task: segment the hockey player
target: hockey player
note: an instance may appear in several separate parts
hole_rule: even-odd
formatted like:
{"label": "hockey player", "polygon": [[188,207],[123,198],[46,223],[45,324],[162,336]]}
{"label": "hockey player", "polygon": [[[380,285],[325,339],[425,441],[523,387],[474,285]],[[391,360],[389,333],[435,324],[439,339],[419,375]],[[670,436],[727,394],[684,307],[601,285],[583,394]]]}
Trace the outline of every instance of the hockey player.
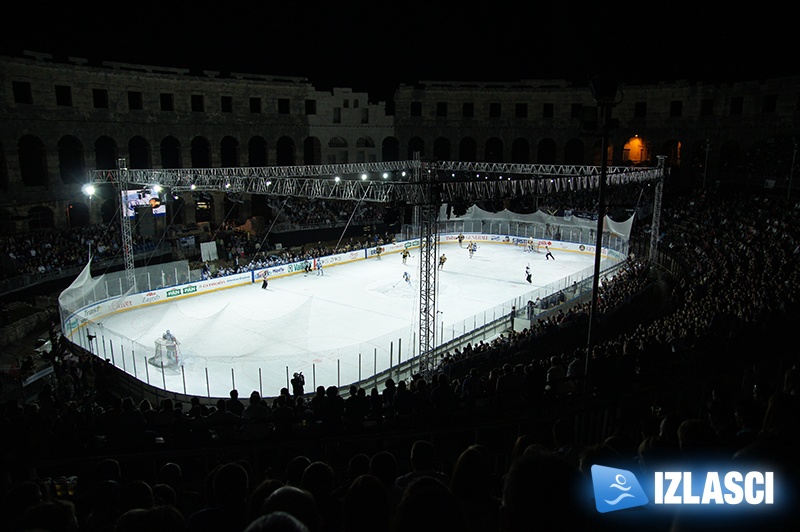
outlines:
{"label": "hockey player", "polygon": [[534,241],[533,237],[529,237],[526,247],[526,251],[531,252],[535,251],[534,250]]}
{"label": "hockey player", "polygon": [[409,273],[408,272],[404,272],[403,277],[404,280],[409,286],[413,286],[411,284],[411,278]]}
{"label": "hockey player", "polygon": [[462,245],[465,238],[466,237],[462,234],[464,233],[459,233],[458,237],[459,247],[463,247],[463,245]]}
{"label": "hockey player", "polygon": [[375,253],[376,251],[376,257],[379,261],[381,258],[381,254],[383,250],[384,249],[380,246],[376,246]]}
{"label": "hockey player", "polygon": [[305,271],[304,276],[307,276],[312,270],[312,266],[310,261],[305,261],[304,270]]}
{"label": "hockey player", "polygon": [[404,249],[401,254],[402,259],[402,263],[405,264],[407,263],[407,260],[410,256],[410,252],[406,249]]}
{"label": "hockey player", "polygon": [[472,259],[474,254],[477,250],[477,244],[473,242],[470,242],[468,246],[469,256]]}
{"label": "hockey player", "polygon": [[322,261],[321,259],[317,259],[316,264],[317,272],[317,276],[322,276],[324,275]]}
{"label": "hockey player", "polygon": [[555,258],[549,249],[549,247],[547,246],[545,246],[546,252],[546,257],[545,255],[546,260],[552,259],[555,260]]}
{"label": "hockey player", "polygon": [[439,259],[439,263],[438,268],[441,270],[443,267],[447,259],[445,254],[442,254],[440,258]]}
{"label": "hockey player", "polygon": [[525,269],[525,277],[528,283],[531,284],[532,282],[532,276],[531,271],[529,265],[527,265]]}
{"label": "hockey player", "polygon": [[266,290],[268,285],[268,273],[266,269],[262,274],[262,279],[263,277],[262,284],[262,289]]}

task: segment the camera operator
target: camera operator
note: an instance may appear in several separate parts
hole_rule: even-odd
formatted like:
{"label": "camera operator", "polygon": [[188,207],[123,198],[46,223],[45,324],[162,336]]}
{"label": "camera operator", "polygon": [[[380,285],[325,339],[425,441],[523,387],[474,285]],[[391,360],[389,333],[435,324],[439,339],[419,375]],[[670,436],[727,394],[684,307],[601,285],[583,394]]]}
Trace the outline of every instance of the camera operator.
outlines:
{"label": "camera operator", "polygon": [[295,372],[291,381],[292,389],[292,393],[295,398],[304,395],[304,391],[305,379],[302,372]]}

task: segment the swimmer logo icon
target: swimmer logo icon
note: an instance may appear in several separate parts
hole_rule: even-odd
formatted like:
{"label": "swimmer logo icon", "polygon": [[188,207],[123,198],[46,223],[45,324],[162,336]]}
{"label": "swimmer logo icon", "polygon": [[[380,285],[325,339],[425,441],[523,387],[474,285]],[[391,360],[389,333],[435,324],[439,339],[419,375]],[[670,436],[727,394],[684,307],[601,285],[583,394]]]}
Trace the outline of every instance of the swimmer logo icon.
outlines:
{"label": "swimmer logo icon", "polygon": [[597,465],[591,466],[592,482],[597,512],[604,513],[645,505],[649,503],[649,499],[640,485],[634,474],[630,471]]}

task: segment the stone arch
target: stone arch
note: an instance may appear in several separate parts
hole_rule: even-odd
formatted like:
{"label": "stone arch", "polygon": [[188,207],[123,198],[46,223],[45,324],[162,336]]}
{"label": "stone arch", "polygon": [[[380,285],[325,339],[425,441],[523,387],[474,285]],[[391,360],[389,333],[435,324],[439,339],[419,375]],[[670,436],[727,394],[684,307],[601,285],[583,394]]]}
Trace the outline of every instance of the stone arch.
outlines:
{"label": "stone arch", "polygon": [[356,143],[356,147],[363,148],[374,148],[375,144],[373,139],[369,137],[361,137],[357,139]]}
{"label": "stone arch", "polygon": [[623,146],[622,157],[622,163],[627,165],[636,166],[641,166],[647,164],[649,161],[649,151],[646,143],[643,138],[636,135],[627,140]]}
{"label": "stone arch", "polygon": [[450,152],[450,141],[445,137],[439,137],[434,140],[433,147],[433,156],[435,160],[444,161],[449,161],[451,157]]}
{"label": "stone arch", "polygon": [[25,135],[18,140],[18,152],[20,173],[24,186],[43,186],[48,184],[48,174],[46,156],[46,150],[43,142],[37,137],[33,135]]}
{"label": "stone arch", "polygon": [[160,146],[161,167],[167,169],[173,169],[182,168],[181,146],[179,140],[173,136],[167,136],[162,139]]}
{"label": "stone arch", "polygon": [[[593,145],[592,150],[592,165],[597,166],[601,166],[602,162],[602,139],[597,139]],[[606,153],[606,161],[607,165],[613,165],[613,158],[614,148],[613,144],[609,142],[607,146]]]}
{"label": "stone arch", "polygon": [[399,140],[395,137],[385,137],[382,143],[382,161],[396,161],[400,160],[400,152],[399,154],[400,145]]}
{"label": "stone arch", "polygon": [[459,143],[459,149],[458,160],[462,162],[478,162],[477,147],[477,143],[473,137],[463,137]]}
{"label": "stone arch", "polygon": [[191,164],[192,168],[211,168],[211,146],[209,140],[201,135],[192,139],[190,151],[191,155]]}
{"label": "stone arch", "polygon": [[585,144],[583,140],[579,139],[571,139],[565,144],[564,160],[565,164],[572,165],[583,165],[585,162]]}
{"label": "stone arch", "polygon": [[239,166],[239,143],[237,139],[231,136],[224,136],[220,142],[220,166],[224,168],[233,168]]}
{"label": "stone arch", "polygon": [[148,169],[152,168],[150,143],[143,136],[134,136],[129,140],[128,145],[129,158],[127,162],[128,168],[135,169]]}
{"label": "stone arch", "polygon": [[261,136],[252,136],[248,142],[248,165],[251,167],[263,167],[268,165],[268,145],[266,139]]}
{"label": "stone arch", "polygon": [[303,160],[304,164],[309,165],[320,165],[322,162],[322,155],[321,142],[319,138],[312,136],[305,138],[303,145],[303,151],[304,155]]}
{"label": "stone arch", "polygon": [[425,145],[424,140],[416,136],[409,139],[408,146],[408,159],[411,160],[415,152],[419,152],[420,157],[425,157]]}
{"label": "stone arch", "polygon": [[51,208],[42,205],[32,207],[28,212],[28,229],[31,230],[50,229],[54,228],[54,214]]}
{"label": "stone arch", "polygon": [[342,137],[333,137],[329,140],[328,147],[331,151],[330,154],[333,158],[334,164],[345,164],[349,162],[348,151],[348,142]]}
{"label": "stone arch", "polygon": [[116,141],[112,138],[108,136],[101,136],[96,139],[94,144],[95,154],[95,168],[99,170],[112,170],[117,168],[119,155],[119,150]]}
{"label": "stone arch", "polygon": [[551,138],[546,138],[541,140],[540,140],[537,146],[537,163],[542,164],[557,164],[557,148],[555,140]]}
{"label": "stone arch", "polygon": [[496,162],[498,163],[503,162],[503,156],[504,147],[501,139],[496,137],[488,138],[485,144],[485,162]]}
{"label": "stone arch", "polygon": [[276,151],[277,165],[282,166],[290,166],[295,165],[295,144],[294,140],[287,136],[281,136],[276,143]]}
{"label": "stone arch", "polygon": [[517,137],[512,141],[511,152],[511,162],[518,164],[525,164],[530,162],[530,145],[527,139],[521,137]]}
{"label": "stone arch", "polygon": [[65,184],[69,184],[82,183],[86,181],[86,170],[85,166],[83,145],[77,137],[70,135],[66,135],[59,140],[58,145],[59,168],[61,180]]}
{"label": "stone arch", "polygon": [[67,221],[69,229],[73,228],[84,227],[90,225],[90,214],[88,205],[82,202],[72,202],[67,207]]}

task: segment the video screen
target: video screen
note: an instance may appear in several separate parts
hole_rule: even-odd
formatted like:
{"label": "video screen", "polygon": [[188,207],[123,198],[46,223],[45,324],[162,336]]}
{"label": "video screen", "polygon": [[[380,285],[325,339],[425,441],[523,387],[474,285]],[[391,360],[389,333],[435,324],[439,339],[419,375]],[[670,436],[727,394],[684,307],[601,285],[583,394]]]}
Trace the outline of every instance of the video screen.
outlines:
{"label": "video screen", "polygon": [[121,192],[122,202],[126,217],[131,218],[135,218],[136,213],[136,209],[147,208],[151,208],[154,216],[166,215],[166,207],[163,203],[158,194],[148,189],[135,189]]}

